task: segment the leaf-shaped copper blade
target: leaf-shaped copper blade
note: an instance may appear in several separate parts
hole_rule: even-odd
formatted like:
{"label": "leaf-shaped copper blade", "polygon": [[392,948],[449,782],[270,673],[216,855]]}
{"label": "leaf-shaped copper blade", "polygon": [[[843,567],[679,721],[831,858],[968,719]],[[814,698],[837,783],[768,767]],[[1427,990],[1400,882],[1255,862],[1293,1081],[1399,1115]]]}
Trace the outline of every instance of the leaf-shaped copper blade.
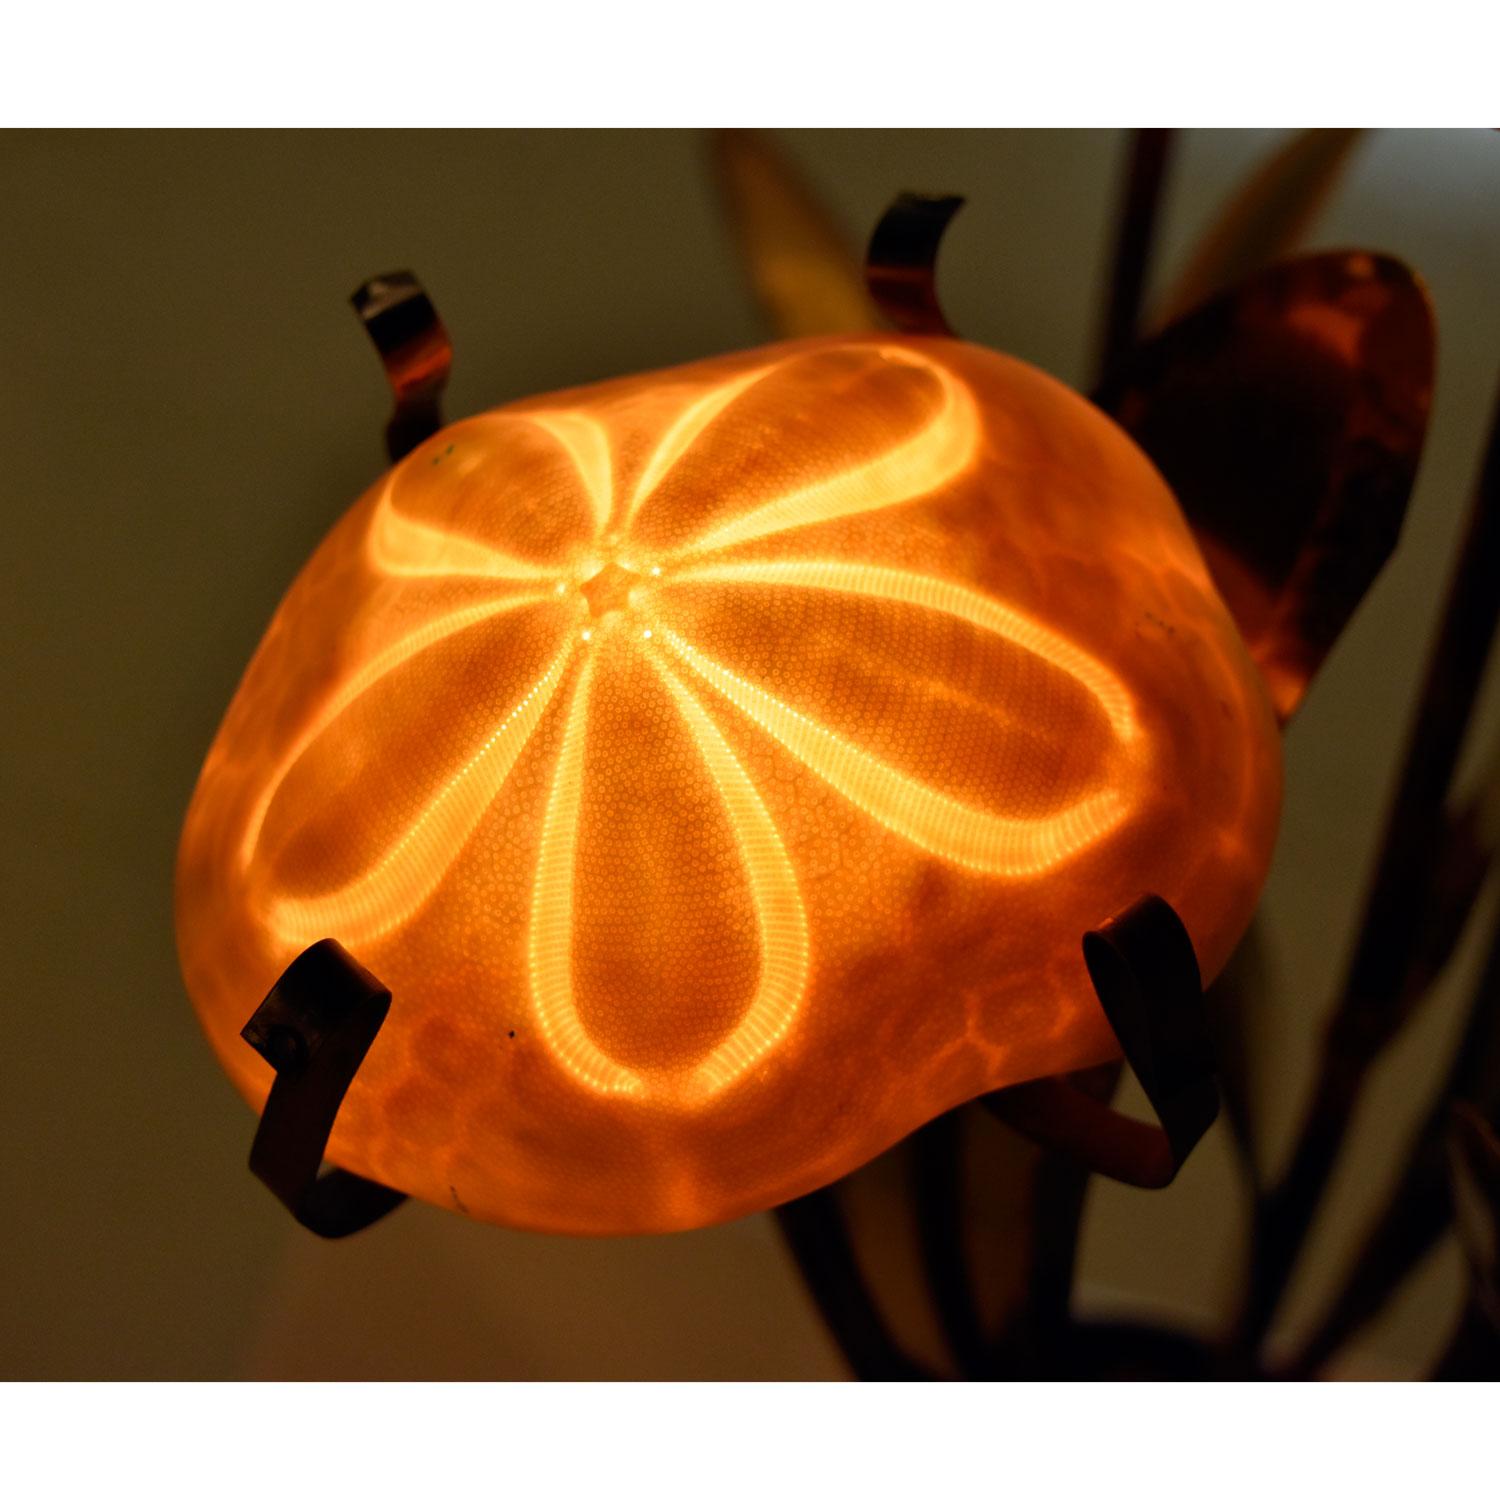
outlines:
{"label": "leaf-shaped copper blade", "polygon": [[1198,244],[1188,264],[1164,300],[1164,308],[1155,325],[1167,324],[1256,270],[1290,255],[1339,184],[1357,147],[1368,132],[1360,129],[1313,129],[1295,133],[1257,165],[1225,205]]}
{"label": "leaf-shaped copper blade", "polygon": [[1164,330],[1126,359],[1096,397],[1161,468],[1195,530],[1213,576],[1263,674],[1280,718],[1286,720],[1395,545],[1412,487],[1427,423],[1433,371],[1433,320],[1426,292],[1412,271],[1396,260],[1364,251],[1304,256],[1267,269]]}
{"label": "leaf-shaped copper blade", "polygon": [[882,323],[865,289],[860,263],[823,203],[772,138],[764,132],[737,129],[716,131],[711,137],[711,170],[722,199],[731,235],[763,313],[778,338],[878,329]]}

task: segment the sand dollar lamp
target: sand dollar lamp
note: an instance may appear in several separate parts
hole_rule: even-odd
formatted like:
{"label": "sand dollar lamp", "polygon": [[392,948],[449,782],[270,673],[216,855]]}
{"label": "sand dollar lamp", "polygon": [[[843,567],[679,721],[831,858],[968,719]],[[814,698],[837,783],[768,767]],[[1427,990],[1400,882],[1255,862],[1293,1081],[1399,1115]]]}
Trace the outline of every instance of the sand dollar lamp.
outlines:
{"label": "sand dollar lamp", "polygon": [[[321,1154],[377,1209],[409,1194],[486,1221],[565,1233],[616,1234],[691,1229],[786,1202],[839,1178],[952,1106],[1119,1058],[1123,1034],[1107,1007],[1109,961],[1133,963],[1128,939],[1087,956],[1079,940],[1149,898],[1193,1003],[1244,932],[1271,859],[1281,792],[1279,727],[1307,674],[1266,678],[1164,474],[1115,418],[1031,366],[957,339],[894,299],[901,331],[804,339],[537,397],[436,427],[446,344],[425,297],[389,280],[385,354],[402,402],[391,438],[402,456],[340,520],[290,588],[245,674],[203,768],[181,838],[177,906],[181,964],[200,1019],[228,1074],[257,1110],[325,1044],[343,1076],[298,1117],[315,1119],[313,1159],[280,1166],[306,1186]],[[1147,364],[1119,384],[1112,404],[1127,426],[1147,424],[1164,377]],[[1285,576],[1238,567],[1236,587],[1268,632]],[[1311,332],[1335,360],[1340,327]]]}

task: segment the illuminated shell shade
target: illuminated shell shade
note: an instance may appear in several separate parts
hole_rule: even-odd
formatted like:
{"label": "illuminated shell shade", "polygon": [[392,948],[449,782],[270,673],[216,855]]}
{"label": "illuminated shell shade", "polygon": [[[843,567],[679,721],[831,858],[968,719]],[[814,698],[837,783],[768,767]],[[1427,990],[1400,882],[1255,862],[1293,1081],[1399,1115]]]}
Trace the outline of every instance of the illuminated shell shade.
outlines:
{"label": "illuminated shell shade", "polygon": [[1266,696],[1169,491],[1136,447],[1096,409],[1029,366],[954,340],[867,336],[800,341],[525,401],[453,424],[411,452],[341,519],[281,603],[209,754],[185,825],[178,872],[179,947],[190,993],[225,1068],[257,1107],[272,1075],[237,1033],[282,968],[311,941],[335,936],[395,993],[390,1016],[344,1103],[327,1155],[338,1165],[482,1219],[557,1231],[611,1233],[695,1227],[779,1203],[841,1176],[939,1112],[985,1091],[1117,1056],[1080,958],[1080,935],[1149,890],[1177,906],[1211,978],[1245,928],[1270,858],[1280,793],[1279,739]]}

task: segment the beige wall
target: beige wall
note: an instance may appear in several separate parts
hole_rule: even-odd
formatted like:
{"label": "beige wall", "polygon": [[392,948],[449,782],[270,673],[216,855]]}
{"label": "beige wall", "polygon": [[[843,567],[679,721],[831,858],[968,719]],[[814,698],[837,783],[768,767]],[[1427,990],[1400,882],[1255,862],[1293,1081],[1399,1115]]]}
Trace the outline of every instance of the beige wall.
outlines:
{"label": "beige wall", "polygon": [[[365,275],[409,264],[423,276],[458,343],[450,412],[753,342],[758,338],[692,134],[399,134],[8,135],[0,138],[0,452],[4,452],[0,779],[5,1088],[0,1089],[0,1376],[832,1376],[839,1368],[764,1218],[665,1240],[576,1243],[489,1229],[417,1204],[346,1245],[320,1244],[295,1229],[242,1167],[252,1124],[201,1042],[174,967],[169,882],[178,823],[206,743],[278,596],[322,532],[377,470],[386,397],[345,297]],[[1269,1140],[1283,1150],[1343,957],[1500,364],[1500,136],[1395,132],[1369,143],[1315,233],[1318,245],[1363,243],[1410,259],[1431,282],[1442,336],[1433,435],[1401,549],[1288,736],[1290,797],[1264,916],[1279,991],[1267,1005]],[[958,328],[1078,382],[1087,376],[1123,138],[1113,133],[788,132],[786,141],[858,238],[896,188],[956,189],[971,197],[943,255],[945,301]],[[1227,1150],[1217,1131],[1167,1194],[1096,1191],[1082,1260],[1086,1298],[1210,1318],[1227,1304],[1242,1221]],[[1459,990],[1450,986],[1383,1067],[1289,1316],[1305,1319],[1385,1181],[1391,1156],[1452,1038]],[[1171,270],[1228,186],[1275,132],[1191,132],[1171,192],[1161,266]],[[1351,1369],[1413,1371],[1442,1338],[1459,1290],[1457,1254],[1445,1249],[1361,1349]],[[1493,680],[1485,719],[1500,722]]]}

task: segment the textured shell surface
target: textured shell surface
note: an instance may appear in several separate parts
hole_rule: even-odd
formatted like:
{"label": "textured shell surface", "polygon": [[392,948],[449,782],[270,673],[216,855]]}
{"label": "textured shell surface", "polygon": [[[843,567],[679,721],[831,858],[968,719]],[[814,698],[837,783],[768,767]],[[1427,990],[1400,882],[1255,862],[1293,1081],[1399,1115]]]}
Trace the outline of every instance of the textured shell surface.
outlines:
{"label": "textured shell surface", "polygon": [[1266,695],[1171,494],[1141,451],[1098,410],[1031,366],[955,340],[876,335],[796,341],[523,401],[453,423],[408,454],[341,518],[284,597],[212,743],[185,822],[177,875],[178,945],[189,994],[224,1067],[257,1108],[273,1075],[237,1033],[282,969],[308,943],[334,936],[394,992],[392,1011],[341,1108],[328,1159],[429,1201],[493,1222],[571,1233],[639,1233],[701,1226],[779,1203],[838,1178],[941,1111],[989,1090],[1117,1056],[1082,963],[1080,935],[1149,890],[1174,903],[1209,979],[1247,926],[1271,857],[1280,800],[1280,740]]}

